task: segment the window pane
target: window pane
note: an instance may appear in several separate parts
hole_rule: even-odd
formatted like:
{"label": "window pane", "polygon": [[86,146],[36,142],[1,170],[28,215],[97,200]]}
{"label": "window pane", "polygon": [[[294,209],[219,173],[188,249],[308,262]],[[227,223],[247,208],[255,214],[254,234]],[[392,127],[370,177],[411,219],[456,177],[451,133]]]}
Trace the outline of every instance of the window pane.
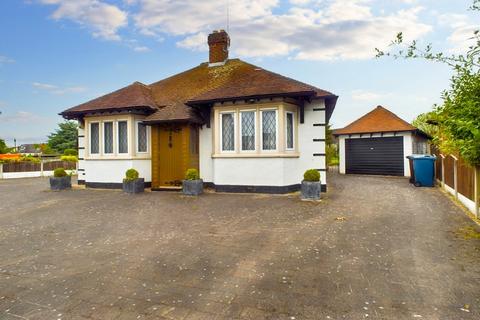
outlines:
{"label": "window pane", "polygon": [[273,111],[262,111],[262,134],[263,150],[276,150],[276,111],[272,110]]}
{"label": "window pane", "polygon": [[287,113],[286,116],[286,127],[287,133],[286,131],[287,137],[287,148],[289,149],[293,149],[294,145],[293,132],[293,114],[291,113]]}
{"label": "window pane", "polygon": [[118,122],[118,137],[119,153],[128,153],[128,140],[127,125],[127,121],[122,121]]}
{"label": "window pane", "polygon": [[90,153],[94,154],[98,154],[99,152],[99,123],[91,123],[90,128]]}
{"label": "window pane", "polygon": [[234,151],[234,114],[223,114],[221,115],[222,125],[222,150],[225,151]]}
{"label": "window pane", "polygon": [[138,138],[137,136],[138,142],[138,152],[147,152],[147,127],[145,124],[139,123],[138,124]]}
{"label": "window pane", "polygon": [[104,153],[109,154],[113,153],[113,123],[111,122],[105,122],[104,125]]}
{"label": "window pane", "polygon": [[255,112],[242,112],[241,115],[241,122],[242,142],[242,150],[255,150]]}

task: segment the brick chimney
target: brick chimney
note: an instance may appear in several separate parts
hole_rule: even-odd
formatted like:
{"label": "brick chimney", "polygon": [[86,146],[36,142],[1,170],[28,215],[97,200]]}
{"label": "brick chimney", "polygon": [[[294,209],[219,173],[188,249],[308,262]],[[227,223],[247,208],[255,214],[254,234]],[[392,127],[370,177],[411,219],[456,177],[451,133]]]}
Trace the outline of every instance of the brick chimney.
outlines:
{"label": "brick chimney", "polygon": [[228,34],[225,30],[216,30],[208,36],[209,54],[209,64],[216,64],[225,62],[228,58],[228,51],[230,44],[230,38]]}

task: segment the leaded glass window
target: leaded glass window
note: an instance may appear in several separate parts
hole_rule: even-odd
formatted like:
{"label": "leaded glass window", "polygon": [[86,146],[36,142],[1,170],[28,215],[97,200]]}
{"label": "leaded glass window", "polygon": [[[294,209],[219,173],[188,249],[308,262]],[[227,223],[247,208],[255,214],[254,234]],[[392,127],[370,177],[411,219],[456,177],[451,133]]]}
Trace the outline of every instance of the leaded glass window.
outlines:
{"label": "leaded glass window", "polygon": [[234,129],[235,131],[234,118],[234,114],[232,113],[225,113],[221,115],[222,138],[222,151],[234,151],[235,149],[235,136]]}
{"label": "leaded glass window", "polygon": [[289,149],[293,149],[294,147],[294,117],[293,113],[289,112],[287,112],[286,115],[286,148]]}
{"label": "leaded glass window", "polygon": [[118,124],[118,152],[121,153],[128,153],[128,128],[127,121],[119,121]]}
{"label": "leaded glass window", "polygon": [[267,111],[262,111],[262,150],[276,150],[276,130],[277,125],[276,120],[276,110],[271,110]]}
{"label": "leaded glass window", "polygon": [[138,122],[137,125],[137,142],[138,152],[147,152],[148,145],[147,136],[147,127],[145,124]]}
{"label": "leaded glass window", "polygon": [[90,126],[90,153],[93,154],[98,154],[99,152],[99,123],[91,123]]}
{"label": "leaded glass window", "polygon": [[249,111],[247,112],[241,112],[241,136],[242,150],[244,151],[255,150],[255,111]]}
{"label": "leaded glass window", "polygon": [[113,152],[113,122],[105,122],[104,125],[104,153],[107,154],[112,154]]}

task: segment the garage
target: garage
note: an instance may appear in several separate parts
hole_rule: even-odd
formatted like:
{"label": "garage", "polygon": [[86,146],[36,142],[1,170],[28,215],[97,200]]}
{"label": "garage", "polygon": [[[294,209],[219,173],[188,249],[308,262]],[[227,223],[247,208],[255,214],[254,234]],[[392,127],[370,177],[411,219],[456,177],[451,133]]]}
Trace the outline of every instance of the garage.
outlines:
{"label": "garage", "polygon": [[404,153],[403,146],[403,136],[398,137],[381,137],[377,138],[349,139],[345,139],[346,157],[346,174],[362,174],[381,175],[404,176],[404,164],[403,157]]}
{"label": "garage", "polygon": [[428,154],[428,142],[429,136],[382,106],[377,106],[376,108],[343,128],[334,130],[333,134],[337,138],[339,154],[339,172],[343,174],[360,174],[375,175],[398,176],[410,176],[410,168],[406,156],[413,154]]}

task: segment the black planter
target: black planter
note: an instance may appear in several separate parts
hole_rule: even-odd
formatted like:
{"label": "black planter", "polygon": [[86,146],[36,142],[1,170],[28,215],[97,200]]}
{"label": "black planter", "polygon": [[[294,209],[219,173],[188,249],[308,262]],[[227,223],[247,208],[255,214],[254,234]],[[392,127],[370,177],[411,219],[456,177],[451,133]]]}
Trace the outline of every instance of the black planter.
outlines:
{"label": "black planter", "polygon": [[71,176],[66,176],[64,177],[50,177],[50,189],[55,191],[62,190],[71,189]]}
{"label": "black planter", "polygon": [[309,200],[320,200],[321,196],[321,183],[319,182],[302,181],[301,188],[301,195],[302,199]]}
{"label": "black planter", "polygon": [[183,194],[188,195],[195,196],[199,195],[203,193],[203,182],[202,178],[197,180],[183,180],[182,187]]}
{"label": "black planter", "polygon": [[140,178],[130,181],[125,181],[124,179],[123,183],[122,188],[124,192],[131,194],[135,194],[144,192],[144,187],[145,189],[144,182],[144,178]]}

